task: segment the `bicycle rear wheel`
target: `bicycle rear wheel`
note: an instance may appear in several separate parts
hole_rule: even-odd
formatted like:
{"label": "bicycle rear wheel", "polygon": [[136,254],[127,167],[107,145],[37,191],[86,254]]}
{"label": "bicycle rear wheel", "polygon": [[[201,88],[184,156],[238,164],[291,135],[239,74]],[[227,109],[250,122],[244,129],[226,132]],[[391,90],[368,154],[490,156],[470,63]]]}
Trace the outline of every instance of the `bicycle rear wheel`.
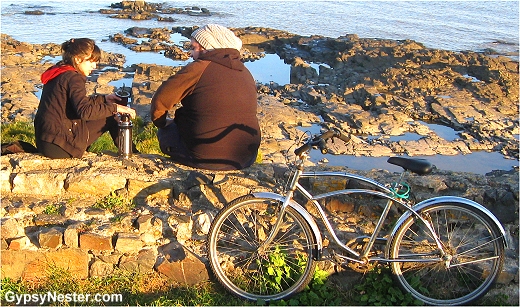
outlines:
{"label": "bicycle rear wheel", "polygon": [[[462,305],[469,304],[484,295],[494,283],[501,271],[504,260],[504,245],[501,233],[492,220],[478,209],[463,203],[456,202],[438,203],[425,208],[420,213],[430,224],[442,243],[447,254],[442,255],[426,225],[419,219],[411,217],[404,221],[392,239],[389,252],[390,259],[402,259],[410,262],[392,262],[391,267],[395,278],[399,283],[402,289],[410,293],[416,298],[430,305]],[[436,262],[427,261],[436,258],[442,258]]]}
{"label": "bicycle rear wheel", "polygon": [[221,284],[232,293],[242,298],[255,301],[260,300],[268,301],[286,298],[300,291],[309,283],[313,276],[316,264],[312,259],[314,242],[312,231],[304,218],[295,210],[289,207],[285,211],[281,226],[272,243],[262,249],[258,249],[268,236],[277,219],[282,204],[279,200],[258,198],[251,195],[247,195],[230,202],[215,218],[210,228],[208,240],[208,257],[213,271]]}

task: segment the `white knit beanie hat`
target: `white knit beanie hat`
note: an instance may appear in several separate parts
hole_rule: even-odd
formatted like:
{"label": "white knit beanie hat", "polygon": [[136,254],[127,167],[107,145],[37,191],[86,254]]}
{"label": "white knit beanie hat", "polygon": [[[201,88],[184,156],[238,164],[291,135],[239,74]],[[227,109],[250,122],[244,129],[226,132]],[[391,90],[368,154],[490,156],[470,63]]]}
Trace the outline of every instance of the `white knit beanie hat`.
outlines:
{"label": "white knit beanie hat", "polygon": [[198,29],[192,33],[191,37],[197,41],[204,49],[209,50],[225,48],[231,48],[236,49],[240,52],[242,45],[242,41],[230,30],[225,27],[215,24],[208,24]]}

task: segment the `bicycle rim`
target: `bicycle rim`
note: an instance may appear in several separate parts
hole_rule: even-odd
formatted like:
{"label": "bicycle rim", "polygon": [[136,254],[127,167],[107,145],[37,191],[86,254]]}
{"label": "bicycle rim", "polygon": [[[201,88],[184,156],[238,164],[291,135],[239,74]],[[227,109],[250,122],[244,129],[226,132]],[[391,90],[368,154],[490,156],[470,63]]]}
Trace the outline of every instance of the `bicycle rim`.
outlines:
{"label": "bicycle rim", "polygon": [[246,196],[233,201],[216,216],[210,230],[208,245],[208,255],[212,269],[221,284],[234,294],[245,299],[270,301],[288,297],[302,290],[312,279],[316,264],[312,259],[313,237],[311,230],[304,218],[290,207],[286,209],[280,229],[272,243],[262,251],[258,249],[262,242],[266,239],[275,223],[278,211],[282,205],[279,201],[270,199],[259,199],[252,196]]}
{"label": "bicycle rim", "polygon": [[[431,225],[442,243],[447,254],[443,257],[425,224],[418,219],[411,217],[405,221],[397,232],[391,243],[390,254],[390,259],[423,260],[427,262],[393,262],[391,265],[394,275],[403,290],[409,292],[416,298],[430,305],[462,305],[470,303],[486,294],[500,273],[504,262],[504,250],[503,239],[499,231],[492,221],[477,209],[461,203],[443,203],[426,208],[420,213]],[[442,258],[442,261],[430,262],[426,261],[437,258]]]}

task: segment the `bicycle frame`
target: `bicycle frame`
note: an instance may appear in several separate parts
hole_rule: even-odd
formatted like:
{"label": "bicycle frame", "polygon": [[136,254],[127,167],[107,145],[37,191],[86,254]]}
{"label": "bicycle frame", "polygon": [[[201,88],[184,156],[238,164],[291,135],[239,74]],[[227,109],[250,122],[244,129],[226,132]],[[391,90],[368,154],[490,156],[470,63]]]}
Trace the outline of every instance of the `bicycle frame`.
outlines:
{"label": "bicycle frame", "polygon": [[[359,189],[345,189],[328,192],[316,195],[313,195],[303,187],[300,183],[296,183],[296,190],[300,192],[304,197],[310,201],[318,211],[320,219],[323,221],[327,230],[332,237],[333,241],[343,249],[347,251],[358,259],[347,258],[352,261],[359,261],[359,259],[367,259],[368,254],[372,248],[393,204],[397,203],[408,210],[412,210],[408,205],[391,196],[393,191],[371,179],[353,174],[337,172],[302,172],[299,178],[332,177],[340,177],[348,179],[354,179],[374,186],[379,190]],[[360,254],[342,243],[338,238],[333,227],[328,219],[326,214],[323,208],[318,201],[325,198],[340,195],[347,195],[350,194],[364,194],[376,196],[386,199],[387,202],[372,234],[370,237],[365,249]],[[439,247],[441,241],[436,241]]]}
{"label": "bicycle frame", "polygon": [[[313,230],[316,243],[315,260],[321,260],[322,250],[323,245],[320,230],[311,214],[299,204],[292,199],[295,191],[300,192],[305,198],[311,202],[318,211],[319,217],[324,223],[327,230],[336,244],[354,257],[342,256],[347,259],[359,263],[364,263],[370,261],[402,262],[405,260],[380,258],[368,258],[367,256],[372,248],[391,208],[395,203],[404,208],[409,214],[413,214],[425,224],[431,233],[441,253],[439,259],[430,259],[425,261],[432,262],[439,261],[444,254],[443,246],[431,225],[409,205],[394,197],[392,190],[369,178],[353,174],[340,172],[303,172],[299,166],[290,182],[289,187],[285,196],[273,193],[252,193],[257,197],[264,197],[277,199],[283,203],[277,221],[268,237],[259,248],[262,249],[270,243],[278,231],[285,210],[289,205],[303,215]],[[378,221],[374,231],[369,237],[369,241],[364,250],[360,254],[341,242],[337,236],[326,214],[318,200],[337,195],[347,195],[349,194],[365,194],[372,195],[387,199],[386,205]],[[377,188],[373,190],[365,189],[344,189],[313,195],[302,186],[298,181],[302,178],[312,178],[314,177],[340,177],[348,179],[354,179],[371,185]],[[400,182],[406,172],[402,172],[398,182]],[[405,261],[418,261],[409,259]]]}

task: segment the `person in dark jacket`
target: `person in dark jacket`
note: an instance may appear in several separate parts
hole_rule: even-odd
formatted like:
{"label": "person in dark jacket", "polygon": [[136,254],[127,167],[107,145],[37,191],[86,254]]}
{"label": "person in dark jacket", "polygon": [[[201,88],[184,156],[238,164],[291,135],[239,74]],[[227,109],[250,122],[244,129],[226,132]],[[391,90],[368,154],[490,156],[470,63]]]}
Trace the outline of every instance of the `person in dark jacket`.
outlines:
{"label": "person in dark jacket", "polygon": [[101,56],[101,51],[93,40],[86,38],[70,39],[62,44],[62,60],[44,72],[41,76],[41,80],[44,86],[34,123],[37,149],[40,153],[49,158],[81,158],[88,147],[105,132],[109,131],[115,143],[118,144],[118,123],[115,117],[116,113],[128,113],[134,119],[136,114],[134,109],[116,103],[121,100],[116,94],[87,96],[85,86],[86,78],[95,68]]}
{"label": "person in dark jacket", "polygon": [[[240,50],[243,42],[230,30],[220,25],[210,24],[195,30],[191,36],[191,55],[194,60],[161,84],[152,98],[151,107],[151,119],[158,128],[158,138],[161,150],[177,163],[201,169],[222,170],[233,170],[247,168],[255,162],[261,139],[260,129],[257,117],[257,97],[256,84],[251,74],[241,61]],[[168,117],[169,111],[181,104],[174,112],[173,120]]]}

